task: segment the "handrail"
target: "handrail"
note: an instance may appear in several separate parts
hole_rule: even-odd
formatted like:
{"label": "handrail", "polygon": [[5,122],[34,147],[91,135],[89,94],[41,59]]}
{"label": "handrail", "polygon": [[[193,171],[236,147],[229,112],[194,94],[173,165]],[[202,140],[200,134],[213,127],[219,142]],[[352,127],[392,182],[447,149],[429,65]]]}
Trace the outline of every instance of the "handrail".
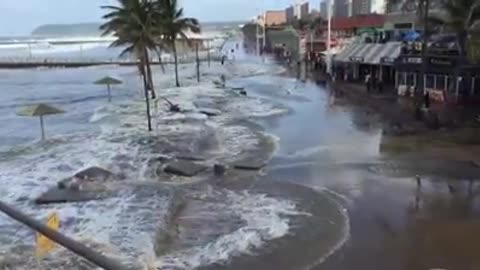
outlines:
{"label": "handrail", "polygon": [[26,215],[20,211],[12,207],[1,201],[0,202],[0,211],[4,213],[13,219],[36,231],[40,233],[69,250],[93,263],[98,266],[108,270],[129,270],[129,268],[91,249],[85,245],[70,238],[50,228],[36,220]]}

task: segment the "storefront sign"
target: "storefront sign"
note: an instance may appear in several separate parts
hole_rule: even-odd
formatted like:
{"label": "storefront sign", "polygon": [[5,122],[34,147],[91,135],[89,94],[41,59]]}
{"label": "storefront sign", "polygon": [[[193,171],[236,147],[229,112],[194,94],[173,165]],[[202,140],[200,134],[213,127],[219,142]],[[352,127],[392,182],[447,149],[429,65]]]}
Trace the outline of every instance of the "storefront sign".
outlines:
{"label": "storefront sign", "polygon": [[353,62],[363,62],[364,60],[364,58],[362,57],[350,57],[350,61]]}
{"label": "storefront sign", "polygon": [[434,65],[449,66],[453,66],[454,64],[452,60],[439,58],[430,58],[430,64]]}
{"label": "storefront sign", "polygon": [[392,57],[382,57],[381,59],[381,63],[388,64],[392,64],[394,63],[396,59]]}
{"label": "storefront sign", "polygon": [[403,63],[414,64],[420,64],[422,63],[422,59],[419,57],[407,57],[403,58]]}

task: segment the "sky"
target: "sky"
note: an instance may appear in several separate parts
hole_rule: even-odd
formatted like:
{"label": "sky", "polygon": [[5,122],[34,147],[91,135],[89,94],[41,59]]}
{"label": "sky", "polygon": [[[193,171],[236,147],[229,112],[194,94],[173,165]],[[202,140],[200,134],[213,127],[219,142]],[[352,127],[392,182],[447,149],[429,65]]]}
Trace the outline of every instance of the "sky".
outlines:
{"label": "sky", "polygon": [[[0,0],[0,36],[16,36],[29,35],[34,28],[42,24],[63,23],[95,22],[99,21],[104,11],[99,8],[101,5],[110,4],[115,4],[117,0]],[[269,9],[284,9],[295,0],[180,0],[188,16],[197,18],[201,21],[228,21],[247,20],[264,10]]]}

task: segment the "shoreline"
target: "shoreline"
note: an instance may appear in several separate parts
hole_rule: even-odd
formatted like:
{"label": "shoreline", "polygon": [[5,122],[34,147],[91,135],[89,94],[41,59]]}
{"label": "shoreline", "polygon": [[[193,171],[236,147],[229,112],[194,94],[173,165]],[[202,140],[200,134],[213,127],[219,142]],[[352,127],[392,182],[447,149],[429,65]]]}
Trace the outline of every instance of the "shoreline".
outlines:
{"label": "shoreline", "polygon": [[[480,158],[475,158],[475,154],[480,154],[480,122],[475,120],[474,115],[479,115],[480,111],[470,107],[455,106],[451,107],[445,104],[431,104],[432,108],[428,114],[424,114],[421,120],[415,119],[413,101],[399,96],[392,88],[385,88],[381,94],[373,90],[369,94],[361,83],[352,83],[341,81],[330,83],[326,75],[317,71],[310,71],[307,75],[308,79],[315,81],[324,80],[330,85],[335,102],[348,104],[358,108],[365,113],[364,119],[374,119],[374,115],[378,116],[381,124],[383,141],[381,145],[381,150],[395,155],[412,153],[420,149],[431,152],[432,156],[438,154],[440,149],[448,149],[465,152],[454,157],[456,159],[464,159],[463,155],[472,150],[476,153],[468,156],[480,165]],[[438,128],[435,123],[435,117],[439,117]],[[366,120],[367,124],[372,120]]]}

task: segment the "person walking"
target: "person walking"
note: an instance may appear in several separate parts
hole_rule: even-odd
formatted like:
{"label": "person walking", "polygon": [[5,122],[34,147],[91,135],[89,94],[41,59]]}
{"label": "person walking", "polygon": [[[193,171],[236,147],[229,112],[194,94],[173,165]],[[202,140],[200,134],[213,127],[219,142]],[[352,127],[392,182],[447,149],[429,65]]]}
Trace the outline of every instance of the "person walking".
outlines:
{"label": "person walking", "polygon": [[426,109],[429,109],[430,105],[430,96],[429,91],[426,91],[424,95],[424,105]]}
{"label": "person walking", "polygon": [[379,79],[377,86],[378,87],[378,91],[379,93],[383,93],[383,83],[382,79]]}
{"label": "person walking", "polygon": [[367,94],[368,93],[370,92],[371,84],[371,76],[368,72],[365,77],[365,82]]}
{"label": "person walking", "polygon": [[227,57],[224,53],[221,58],[221,65],[224,65],[225,63],[225,61]]}

